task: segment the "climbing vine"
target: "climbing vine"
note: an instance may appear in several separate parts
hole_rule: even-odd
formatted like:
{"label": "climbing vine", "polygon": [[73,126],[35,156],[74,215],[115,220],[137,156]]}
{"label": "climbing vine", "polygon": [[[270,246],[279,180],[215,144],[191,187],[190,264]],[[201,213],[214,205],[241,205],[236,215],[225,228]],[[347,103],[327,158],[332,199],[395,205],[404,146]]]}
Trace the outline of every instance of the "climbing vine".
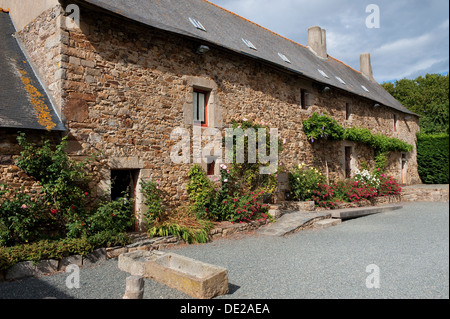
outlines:
{"label": "climbing vine", "polygon": [[364,144],[375,150],[375,156],[376,168],[384,169],[387,164],[387,155],[391,152],[409,152],[413,150],[414,146],[395,138],[388,137],[382,134],[374,134],[369,129],[363,128],[344,128],[335,120],[326,114],[321,114],[313,113],[313,115],[307,120],[303,122],[303,129],[309,141],[312,143],[322,140],[331,140],[340,141],[345,140]]}

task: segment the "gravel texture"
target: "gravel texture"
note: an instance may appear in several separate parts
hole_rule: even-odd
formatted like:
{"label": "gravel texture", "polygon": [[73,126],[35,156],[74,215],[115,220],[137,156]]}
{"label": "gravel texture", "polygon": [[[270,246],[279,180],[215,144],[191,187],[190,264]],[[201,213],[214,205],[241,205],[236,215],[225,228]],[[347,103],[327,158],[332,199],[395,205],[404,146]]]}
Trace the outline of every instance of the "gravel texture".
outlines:
{"label": "gravel texture", "polygon": [[[319,230],[307,230],[285,237],[262,236],[254,234],[219,240],[203,245],[186,246],[171,250],[175,253],[227,268],[231,293],[218,299],[320,299],[324,298],[363,299],[391,298],[400,299],[449,298],[449,203],[406,203],[403,209],[347,221],[337,226]],[[37,279],[0,283],[0,299],[13,298],[40,299],[44,298],[109,299],[121,299],[124,293],[127,274],[119,271],[116,259],[103,262],[94,268],[83,268],[80,273],[81,289],[68,289],[65,282],[69,274],[61,273]],[[150,280],[145,280],[145,299],[181,299],[189,297],[182,293]],[[366,272],[366,267],[373,264],[378,265],[380,272],[380,289],[370,289],[366,288],[366,280],[370,273]]]}

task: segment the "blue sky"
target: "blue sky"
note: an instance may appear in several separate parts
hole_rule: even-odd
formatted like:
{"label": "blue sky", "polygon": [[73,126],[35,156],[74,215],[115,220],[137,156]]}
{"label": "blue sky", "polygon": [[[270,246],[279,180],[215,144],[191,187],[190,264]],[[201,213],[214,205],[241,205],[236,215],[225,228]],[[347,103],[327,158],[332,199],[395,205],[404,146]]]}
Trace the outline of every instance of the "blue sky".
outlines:
{"label": "blue sky", "polygon": [[[300,43],[307,45],[307,31],[310,26],[318,25],[327,30],[328,54],[348,64],[354,68],[359,70],[359,57],[362,52],[371,52],[375,80],[381,83],[406,78],[413,78],[430,73],[449,73],[449,0],[297,0],[209,0],[214,3],[238,14],[273,31]],[[368,28],[365,21],[372,12],[366,12],[366,7],[371,4],[377,5],[380,11],[380,28]]]}

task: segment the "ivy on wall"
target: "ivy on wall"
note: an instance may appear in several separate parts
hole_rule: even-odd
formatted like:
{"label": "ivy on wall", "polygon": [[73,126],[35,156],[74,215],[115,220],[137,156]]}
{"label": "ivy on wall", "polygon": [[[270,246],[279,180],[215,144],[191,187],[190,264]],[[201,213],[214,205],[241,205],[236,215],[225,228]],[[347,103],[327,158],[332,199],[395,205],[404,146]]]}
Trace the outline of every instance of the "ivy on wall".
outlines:
{"label": "ivy on wall", "polygon": [[335,120],[326,114],[321,114],[313,113],[309,119],[303,122],[303,129],[309,141],[312,143],[322,140],[337,141],[341,141],[345,140],[364,144],[371,148],[375,151],[375,156],[376,168],[384,169],[387,164],[387,155],[391,152],[411,152],[414,148],[414,146],[395,138],[388,137],[382,134],[374,134],[369,129],[363,128],[344,128]]}

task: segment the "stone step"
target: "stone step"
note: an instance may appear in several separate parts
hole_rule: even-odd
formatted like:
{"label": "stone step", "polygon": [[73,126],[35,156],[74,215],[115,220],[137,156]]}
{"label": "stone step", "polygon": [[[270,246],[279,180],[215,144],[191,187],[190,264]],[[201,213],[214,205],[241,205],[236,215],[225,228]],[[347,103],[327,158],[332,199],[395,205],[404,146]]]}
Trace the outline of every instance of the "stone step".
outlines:
{"label": "stone step", "polygon": [[367,216],[374,214],[382,213],[392,211],[398,210],[404,207],[400,205],[386,205],[384,206],[369,207],[353,208],[339,209],[331,211],[332,218],[344,220],[349,219]]}
{"label": "stone step", "polygon": [[261,235],[274,236],[285,236],[294,233],[298,231],[312,226],[316,222],[323,219],[330,219],[332,214],[328,212],[322,213],[296,212],[292,212],[294,213],[285,214],[276,221],[278,222],[267,225],[256,232]]}
{"label": "stone step", "polygon": [[324,219],[326,220],[321,220],[317,222],[315,222],[313,226],[318,229],[322,229],[334,226],[336,226],[342,223],[342,220],[340,219]]}

